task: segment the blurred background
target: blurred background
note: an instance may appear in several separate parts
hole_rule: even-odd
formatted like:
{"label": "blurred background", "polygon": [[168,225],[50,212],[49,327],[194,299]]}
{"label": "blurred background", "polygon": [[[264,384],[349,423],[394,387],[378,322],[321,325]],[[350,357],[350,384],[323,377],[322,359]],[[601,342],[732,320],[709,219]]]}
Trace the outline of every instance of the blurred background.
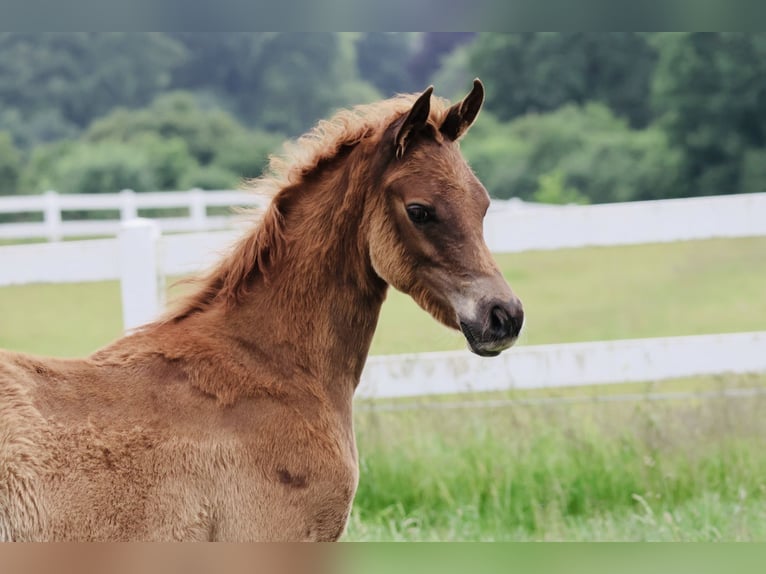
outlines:
{"label": "blurred background", "polygon": [[36,194],[50,189],[65,193],[105,193],[127,188],[135,190],[226,189],[261,172],[268,154],[338,108],[436,85],[436,94],[453,99],[464,95],[476,75],[485,82],[488,97],[482,118],[462,147],[468,159],[494,198],[516,197],[551,203],[591,203],[762,191],[766,186],[766,34],[724,33],[425,33],[0,33],[0,194]]}

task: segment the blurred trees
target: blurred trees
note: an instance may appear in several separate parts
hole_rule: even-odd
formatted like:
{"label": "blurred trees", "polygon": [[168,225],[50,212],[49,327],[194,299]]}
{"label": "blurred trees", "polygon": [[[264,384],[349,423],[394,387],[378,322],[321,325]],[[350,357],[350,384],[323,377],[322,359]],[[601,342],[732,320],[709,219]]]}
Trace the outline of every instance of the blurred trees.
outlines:
{"label": "blurred trees", "polygon": [[[46,141],[68,136],[97,117],[120,105],[133,107],[144,105],[158,93],[170,86],[172,70],[184,59],[184,48],[166,35],[155,33],[144,34],[114,33],[18,33],[2,32],[0,38],[0,129],[10,129],[23,140]],[[31,123],[36,127],[34,137],[25,137],[25,126]]]}
{"label": "blurred trees", "polygon": [[0,33],[0,194],[38,192],[48,189],[77,192],[105,192],[127,187],[138,189],[224,188],[260,174],[268,157],[286,137],[295,137],[336,109],[400,93],[419,91],[434,82],[437,94],[454,99],[464,96],[474,76],[482,77],[488,92],[483,115],[462,144],[470,162],[493,195],[551,202],[606,202],[690,195],[766,191],[766,34],[713,33],[178,33]]}
{"label": "blurred trees", "polygon": [[591,103],[583,107],[568,105],[548,114],[528,114],[504,125],[487,113],[483,114],[462,144],[465,154],[478,175],[495,196],[503,198],[515,196],[533,200],[544,178],[553,174],[560,176],[567,196],[574,196],[573,191],[595,203],[674,196],[678,180],[679,154],[671,149],[664,134],[656,128],[631,130],[626,121],[617,117],[603,104]]}
{"label": "blurred trees", "polygon": [[19,153],[14,144],[11,137],[8,133],[0,132],[0,195],[11,194],[16,192],[21,169],[21,162]]}
{"label": "blurred trees", "polygon": [[319,119],[334,109],[378,98],[379,94],[368,84],[358,78],[353,41],[349,36],[336,33],[254,33],[201,34],[185,32],[175,34],[175,38],[183,44],[189,55],[185,64],[178,69],[176,77],[180,88],[214,94],[249,125],[292,135],[297,135],[309,128]]}
{"label": "blurred trees", "polygon": [[158,96],[148,107],[135,110],[121,108],[92,123],[80,139],[68,145],[52,145],[38,148],[28,164],[35,170],[24,181],[29,190],[37,192],[53,187],[65,192],[95,193],[116,191],[126,188],[136,191],[186,189],[197,187],[208,189],[223,189],[237,186],[241,179],[260,175],[270,155],[284,139],[283,135],[249,130],[237,122],[229,113],[217,108],[203,108],[190,93],[172,92]]}
{"label": "blurred trees", "polygon": [[685,194],[706,195],[744,191],[766,191],[766,174],[763,165],[766,148],[766,35],[741,33],[680,33],[657,35],[654,40],[660,55],[653,86],[653,100],[660,118],[659,123],[671,141],[683,154],[682,175],[686,187]]}
{"label": "blurred trees", "polygon": [[503,121],[528,113],[539,113],[554,110],[568,103],[582,104],[588,101],[599,101],[605,103],[618,115],[624,116],[635,126],[645,126],[650,119],[649,94],[656,53],[645,34],[627,32],[613,33],[522,33],[506,34],[482,33],[470,49],[470,65],[477,75],[487,80],[487,108],[492,111]]}
{"label": "blurred trees", "polygon": [[359,36],[355,43],[357,55],[357,61],[361,77],[372,84],[385,96],[390,96],[397,93],[412,92],[422,88],[415,84],[407,64],[411,60],[414,50],[414,38],[409,33],[369,32]]}

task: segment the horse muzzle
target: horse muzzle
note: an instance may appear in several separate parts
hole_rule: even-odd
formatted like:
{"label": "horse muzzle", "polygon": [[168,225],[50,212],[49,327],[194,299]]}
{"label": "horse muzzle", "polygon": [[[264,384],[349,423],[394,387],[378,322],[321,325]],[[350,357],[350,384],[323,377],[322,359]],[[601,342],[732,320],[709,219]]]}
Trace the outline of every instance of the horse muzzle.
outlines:
{"label": "horse muzzle", "polygon": [[513,345],[519,336],[524,320],[524,314],[522,304],[518,298],[514,297],[510,301],[492,300],[479,303],[475,317],[471,318],[459,317],[460,328],[464,335],[471,351],[480,356],[487,357],[496,356]]}

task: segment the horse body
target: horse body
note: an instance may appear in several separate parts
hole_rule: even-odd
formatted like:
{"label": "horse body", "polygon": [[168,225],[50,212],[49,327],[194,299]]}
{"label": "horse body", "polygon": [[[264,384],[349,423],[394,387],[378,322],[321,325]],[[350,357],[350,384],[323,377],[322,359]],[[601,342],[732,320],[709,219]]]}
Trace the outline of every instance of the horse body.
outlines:
{"label": "horse body", "polygon": [[521,307],[498,272],[483,242],[480,224],[489,199],[453,143],[474,119],[483,93],[480,84],[457,106],[430,105],[430,89],[419,98],[396,99],[364,116],[340,115],[333,124],[322,124],[297,150],[307,156],[282,169],[282,178],[265,182],[277,192],[263,218],[202,281],[200,286],[166,316],[82,360],[40,358],[14,353],[0,353],[0,540],[336,540],[343,532],[359,477],[352,421],[352,403],[388,284],[410,294],[421,306],[450,327],[462,329],[473,352],[493,356],[513,343],[521,326]]}
{"label": "horse body", "polygon": [[[3,366],[0,387],[1,484],[0,507],[21,509],[12,516],[0,511],[0,535],[8,539],[139,540],[331,540],[341,534],[356,485],[356,451],[349,418],[317,384],[307,393],[308,381],[290,374],[268,373],[274,379],[260,378],[266,370],[242,352],[234,370],[209,362],[212,356],[234,359],[231,349],[218,349],[204,341],[184,341],[179,349],[174,327],[161,334],[152,330],[124,339],[84,361],[41,359],[12,354],[0,356]],[[206,377],[215,376],[218,383],[240,375],[239,368],[255,375],[253,388],[237,397],[211,394]]]}

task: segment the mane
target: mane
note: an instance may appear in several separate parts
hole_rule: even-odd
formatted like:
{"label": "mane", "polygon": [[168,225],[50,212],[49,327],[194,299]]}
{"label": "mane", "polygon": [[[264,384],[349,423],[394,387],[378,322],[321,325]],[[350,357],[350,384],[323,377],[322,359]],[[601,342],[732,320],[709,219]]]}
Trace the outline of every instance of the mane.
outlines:
{"label": "mane", "polygon": [[[388,127],[408,112],[419,94],[401,94],[389,99],[337,112],[331,119],[321,121],[298,139],[284,144],[283,154],[270,156],[268,166],[261,177],[245,182],[244,189],[271,200],[264,211],[244,210],[255,222],[254,228],[241,238],[215,266],[205,274],[182,281],[198,285],[197,289],[178,300],[160,322],[175,322],[195,313],[203,311],[218,302],[233,306],[246,294],[253,279],[259,275],[266,276],[271,264],[278,256],[284,245],[285,204],[289,198],[301,192],[302,183],[343,150],[356,145],[366,138],[381,138]],[[450,106],[447,101],[432,96],[429,121],[434,126],[440,126]]]}

